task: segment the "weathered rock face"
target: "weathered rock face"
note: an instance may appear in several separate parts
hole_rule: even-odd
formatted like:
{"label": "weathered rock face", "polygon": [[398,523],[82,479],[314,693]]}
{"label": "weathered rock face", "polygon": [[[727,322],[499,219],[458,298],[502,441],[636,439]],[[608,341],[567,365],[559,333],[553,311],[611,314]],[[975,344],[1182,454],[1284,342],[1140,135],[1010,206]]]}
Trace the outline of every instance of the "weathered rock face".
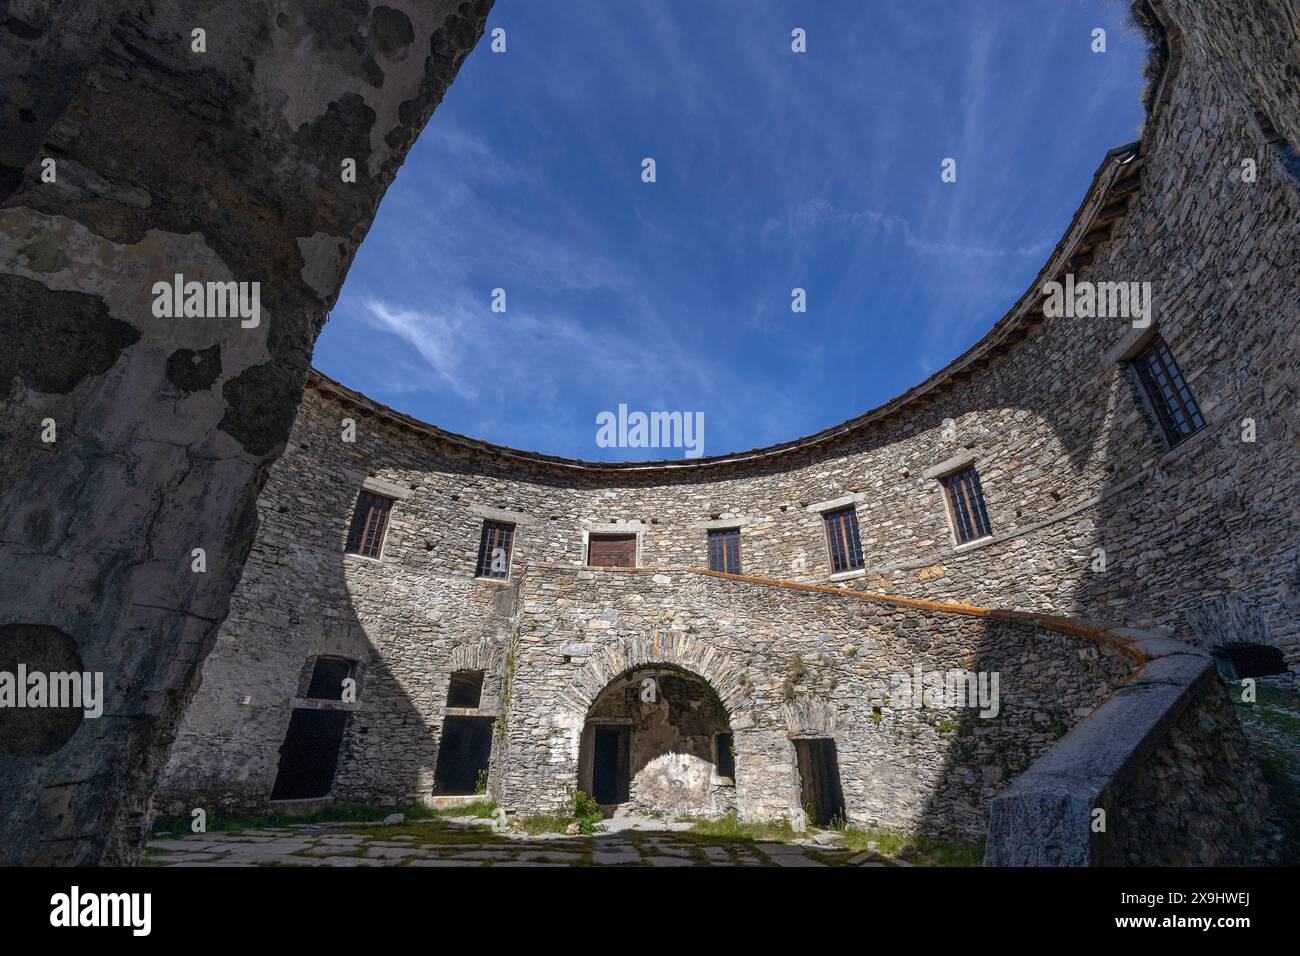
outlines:
{"label": "weathered rock face", "polygon": [[[64,635],[86,670],[105,674],[105,714],[82,722],[59,750],[35,758],[0,739],[0,862],[117,864],[134,858],[166,750],[253,540],[256,495],[294,420],[315,337],[388,183],[481,32],[491,1],[297,2],[223,5],[102,0],[75,4],[10,3],[0,33],[4,137],[0,137],[0,408],[3,574],[0,578],[0,626],[35,625]],[[161,316],[154,285],[178,275],[186,282],[228,282],[258,284],[258,308],[236,317]],[[196,571],[194,549],[203,549],[204,571]]]}

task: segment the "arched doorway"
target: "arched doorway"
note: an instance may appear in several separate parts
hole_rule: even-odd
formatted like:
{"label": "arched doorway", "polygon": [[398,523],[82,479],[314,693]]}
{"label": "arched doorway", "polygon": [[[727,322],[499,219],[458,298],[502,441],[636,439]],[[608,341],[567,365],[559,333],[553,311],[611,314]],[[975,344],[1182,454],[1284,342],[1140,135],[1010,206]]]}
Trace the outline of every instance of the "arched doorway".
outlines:
{"label": "arched doorway", "polygon": [[588,709],[580,743],[578,773],[579,787],[608,809],[676,816],[707,816],[723,814],[735,807],[734,741],[727,710],[708,680],[673,665],[649,664],[628,670],[605,686]]}
{"label": "arched doorway", "polygon": [[1221,643],[1211,650],[1221,675],[1230,680],[1264,677],[1289,673],[1281,650],[1273,646],[1257,643],[1237,642],[1239,643]]}

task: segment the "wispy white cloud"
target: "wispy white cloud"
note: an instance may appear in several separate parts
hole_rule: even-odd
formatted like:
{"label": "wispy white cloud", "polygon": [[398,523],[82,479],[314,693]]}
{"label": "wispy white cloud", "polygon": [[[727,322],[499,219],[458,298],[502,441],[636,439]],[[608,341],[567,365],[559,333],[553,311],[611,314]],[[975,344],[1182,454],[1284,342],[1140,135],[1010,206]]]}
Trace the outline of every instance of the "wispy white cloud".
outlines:
{"label": "wispy white cloud", "polygon": [[812,233],[824,226],[836,226],[860,230],[874,230],[877,234],[898,235],[907,248],[923,255],[990,258],[1038,256],[1054,247],[1053,243],[1045,239],[1031,244],[1006,247],[998,247],[932,240],[921,237],[906,218],[871,209],[849,210],[841,208],[824,199],[808,199],[797,204],[782,218],[772,217],[763,224],[762,232],[766,237],[783,226],[791,237]]}

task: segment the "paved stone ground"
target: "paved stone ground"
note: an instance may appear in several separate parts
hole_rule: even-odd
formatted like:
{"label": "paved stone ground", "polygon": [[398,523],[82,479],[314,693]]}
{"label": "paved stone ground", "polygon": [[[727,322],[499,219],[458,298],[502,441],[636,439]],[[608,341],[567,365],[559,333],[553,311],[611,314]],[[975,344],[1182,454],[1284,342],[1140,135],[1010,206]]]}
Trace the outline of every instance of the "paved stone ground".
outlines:
{"label": "paved stone ground", "polygon": [[410,822],[397,827],[335,824],[273,828],[155,838],[149,844],[143,864],[154,866],[349,866],[481,867],[486,866],[547,867],[572,866],[752,866],[813,867],[843,865],[882,866],[899,863],[869,852],[862,853],[812,842],[786,843],[710,837],[688,832],[685,825],[625,818],[606,821],[607,831],[590,836],[540,835],[495,832],[469,817]]}

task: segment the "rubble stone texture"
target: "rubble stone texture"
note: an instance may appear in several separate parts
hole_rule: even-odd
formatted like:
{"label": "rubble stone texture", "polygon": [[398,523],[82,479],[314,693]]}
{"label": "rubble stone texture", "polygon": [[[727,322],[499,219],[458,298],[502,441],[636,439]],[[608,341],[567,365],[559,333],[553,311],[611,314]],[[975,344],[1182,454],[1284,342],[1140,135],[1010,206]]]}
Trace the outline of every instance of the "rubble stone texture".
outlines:
{"label": "rubble stone texture", "polygon": [[[314,340],[388,183],[482,31],[491,0],[407,0],[215,5],[190,1],[97,0],[62,5],[16,0],[0,24],[0,113],[0,401],[3,573],[0,577],[0,642],[19,624],[55,628],[73,642],[85,669],[105,673],[105,716],[83,721],[65,747],[36,758],[0,739],[0,861],[10,863],[129,863],[140,851],[157,775],[255,535],[257,495],[294,422]],[[155,318],[151,286],[178,273],[188,280],[259,282],[262,313],[256,328],[231,319]],[[342,181],[343,159],[356,159],[356,183]],[[206,552],[206,572],[190,571],[195,547]],[[57,441],[40,440],[45,419],[55,422]],[[204,30],[204,52],[196,52],[194,30]]]}
{"label": "rubble stone texture", "polygon": [[[1300,140],[1300,34],[1286,0],[1164,0],[1134,7],[1153,24],[1152,81],[1140,151],[1120,150],[1104,159],[1069,229],[1035,284],[981,342],[925,383],[847,425],[763,451],[702,460],[633,467],[562,461],[457,437],[392,412],[316,374],[257,504],[257,537],[171,756],[158,805],[173,812],[265,809],[292,709],[319,654],[358,661],[359,701],[351,705],[331,799],[399,803],[431,794],[451,671],[484,668],[490,678],[478,713],[495,718],[489,793],[510,811],[548,811],[579,783],[586,721],[605,688],[641,667],[703,678],[724,707],[737,752],[733,804],[746,819],[798,814],[796,738],[834,739],[850,820],[980,838],[997,795],[1141,672],[1126,646],[1086,619],[1140,626],[1210,648],[1247,632],[1300,667],[1300,515],[1297,511],[1300,198],[1293,148]],[[143,603],[189,611],[188,674],[225,609],[221,595],[202,605],[183,576],[200,518],[234,506],[224,442],[262,436],[238,427],[246,413],[292,414],[314,326],[266,339],[302,358],[292,396],[266,371],[207,410],[215,435],[198,458],[178,435],[203,420],[192,398],[160,398],[170,348],[128,366],[133,330],[145,347],[179,329],[135,328],[140,313],[82,303],[86,384],[106,403],[83,431],[158,446],[131,459],[88,458],[86,439],[55,447],[71,461],[48,470],[43,446],[17,456],[18,488],[78,488],[55,510],[47,493],[21,496],[4,538],[24,542],[22,575],[1,585],[7,618],[62,626],[121,681],[163,666]],[[1177,721],[1165,709],[1133,732],[1146,759],[1111,804],[1112,861],[1185,840],[1180,862],[1230,863],[1261,814],[1257,778],[1215,682],[1203,681]],[[1124,320],[1042,319],[1040,287],[1068,270],[1080,281],[1152,281],[1158,327],[1184,370],[1208,423],[1196,437],[1167,450],[1129,366],[1115,356],[1131,327]],[[992,720],[871,701],[875,687],[914,666],[1000,672],[1002,711]],[[73,247],[65,286],[123,261],[116,246],[38,242],[48,224],[37,198],[8,200],[0,228],[26,230],[18,277]],[[934,467],[966,455],[978,466],[994,532],[992,540],[956,549]],[[369,477],[400,489],[380,561],[344,555],[344,539],[359,489]],[[866,560],[864,575],[831,581],[818,507],[841,498],[856,505]],[[508,582],[473,578],[482,521],[505,514],[517,524]],[[586,534],[616,528],[639,535],[639,568],[621,571],[584,568]],[[707,575],[706,525],[740,524],[746,573],[771,583]],[[117,565],[95,553],[55,559],[45,551],[109,541],[151,557]],[[186,384],[203,377],[211,342],[190,337],[174,343],[195,353],[172,365]],[[275,455],[271,429],[240,455],[235,488]],[[1184,788],[1199,822],[1192,829],[1150,789],[1162,780]],[[27,407],[5,413],[30,431],[52,398],[22,380]],[[869,592],[1070,617],[1063,621],[871,597]],[[251,521],[202,524],[227,533],[208,553],[250,545]],[[85,721],[65,749],[109,774]],[[140,241],[188,250],[203,234],[148,232]],[[98,609],[131,600],[133,627],[116,627]],[[288,157],[338,151],[333,128]],[[252,227],[252,207],[225,206],[228,228]],[[156,476],[154,497],[110,470]],[[90,571],[108,597],[91,599],[74,575]],[[45,291],[17,288],[35,310],[55,280],[41,271]],[[1237,771],[1196,772],[1187,762],[1241,763]],[[277,174],[264,184],[276,203],[289,188]],[[343,418],[357,420],[357,442],[341,441]],[[132,574],[164,594],[140,600]],[[1257,181],[1242,181],[1242,158],[1257,160]],[[1244,418],[1255,420],[1257,441],[1241,441]],[[157,760],[153,738],[130,753]],[[123,658],[114,671],[102,662],[109,647]],[[61,780],[46,757],[39,779]],[[1260,116],[1283,140],[1268,144]],[[282,262],[259,248],[257,263]]]}
{"label": "rubble stone texture", "polygon": [[[356,659],[364,690],[348,722],[331,799],[362,802],[424,800],[430,792],[450,673],[474,657],[496,687],[478,713],[495,718],[489,792],[511,812],[549,812],[575,787],[590,787],[591,726],[613,717],[608,700],[641,673],[682,675],[674,691],[698,709],[661,712],[672,725],[638,731],[672,759],[634,756],[631,803],[673,814],[737,811],[748,819],[799,815],[796,738],[832,737],[850,821],[982,839],[993,799],[1126,682],[1145,680],[1130,647],[1078,619],[1151,627],[1206,648],[1241,638],[1277,645],[1299,669],[1296,466],[1298,183],[1281,148],[1264,144],[1256,112],[1300,142],[1300,108],[1273,64],[1296,62],[1297,37],[1283,4],[1256,3],[1248,31],[1234,5],[1163,3],[1152,17],[1153,79],[1140,151],[1116,150],[1103,161],[1074,221],[1035,284],[977,347],[915,390],[843,427],[774,448],[702,461],[623,466],[568,461],[491,446],[406,418],[314,372],[287,452],[276,465],[260,502],[261,532],[167,773],[161,805],[177,813],[199,805],[222,812],[265,808],[292,706],[316,654]],[[1238,862],[1263,813],[1260,784],[1215,681],[1170,692],[1189,716],[1177,721],[1161,706],[1142,711],[1122,794],[1106,790],[1115,850],[1094,860],[1139,860],[1146,845],[1181,862]],[[1081,280],[1153,282],[1157,325],[1182,365],[1209,424],[1175,450],[1166,448],[1129,365],[1113,356],[1132,328],[1126,320],[1043,319],[1039,288],[1067,270]],[[916,667],[1000,672],[1002,709],[995,719],[872,700],[893,675]],[[975,547],[955,548],[935,466],[969,457],[982,477],[995,537]],[[344,555],[343,540],[360,486],[369,478],[399,489],[380,561]],[[697,683],[701,677],[722,704],[736,744],[733,792],[702,775]],[[858,508],[866,573],[836,580],[829,573],[820,510],[840,499]],[[483,519],[516,523],[509,581],[474,579]],[[618,529],[639,536],[638,569],[586,569],[584,543],[589,533]],[[706,527],[740,525],[746,573],[768,583],[707,575]],[[877,599],[866,592],[1073,616],[1067,624]],[[1152,806],[1155,779],[1189,789],[1182,803]],[[1241,157],[1257,158],[1258,181],[1241,182]],[[1259,440],[1242,443],[1240,421],[1254,417]],[[1224,764],[1211,772],[1180,766],[1181,759]],[[340,440],[346,418],[357,420],[357,442]],[[648,715],[626,711],[636,730]]]}

